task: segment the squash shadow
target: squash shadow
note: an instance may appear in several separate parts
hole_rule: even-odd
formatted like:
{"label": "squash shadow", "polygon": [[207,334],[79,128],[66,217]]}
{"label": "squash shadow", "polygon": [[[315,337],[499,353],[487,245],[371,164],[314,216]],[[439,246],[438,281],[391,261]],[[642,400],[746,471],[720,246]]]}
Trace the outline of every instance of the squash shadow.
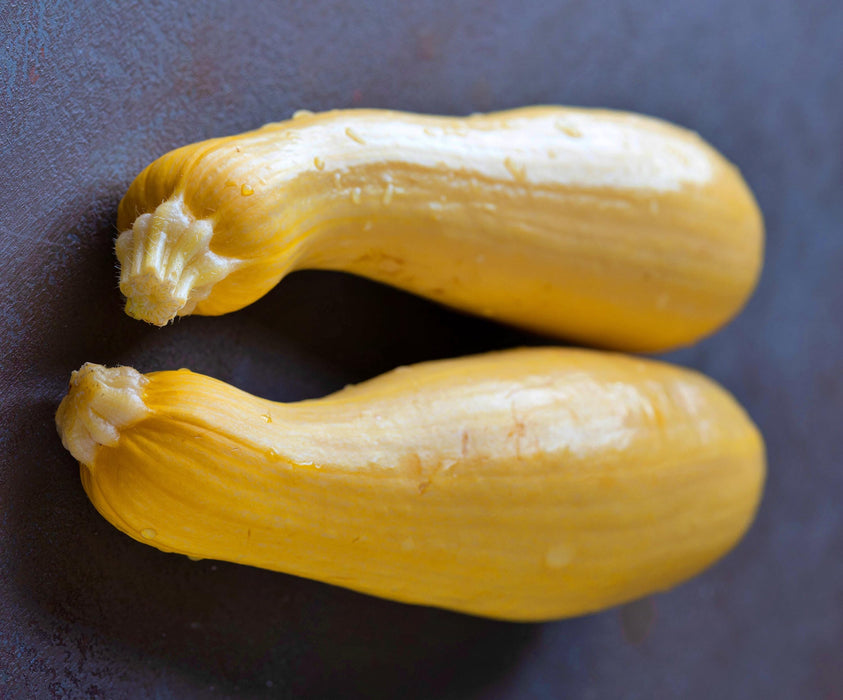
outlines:
{"label": "squash shadow", "polygon": [[192,325],[195,330],[216,327],[221,342],[228,345],[229,362],[212,370],[223,373],[225,380],[249,392],[280,401],[293,401],[322,396],[351,383],[357,383],[404,365],[518,347],[561,343],[534,334],[457,311],[401,290],[348,274],[316,270],[306,270],[292,273],[263,298],[241,310],[220,318],[190,317],[179,322]]}

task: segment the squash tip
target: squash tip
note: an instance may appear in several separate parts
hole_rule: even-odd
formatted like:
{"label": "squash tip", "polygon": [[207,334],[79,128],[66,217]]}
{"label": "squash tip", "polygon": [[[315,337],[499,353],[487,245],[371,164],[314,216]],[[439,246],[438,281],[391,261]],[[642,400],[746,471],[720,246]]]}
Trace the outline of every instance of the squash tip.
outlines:
{"label": "squash tip", "polygon": [[115,241],[115,250],[120,266],[120,289],[126,298],[126,313],[134,318],[163,327],[177,316],[191,314],[198,303],[209,295],[214,285],[224,278],[239,265],[239,261],[215,254],[209,247],[213,234],[213,225],[209,219],[196,219],[179,196],[160,203],[153,212],[139,215],[130,228],[122,232]]}
{"label": "squash tip", "polygon": [[148,381],[143,375],[130,367],[107,368],[99,364],[85,363],[79,370],[72,372],[68,394],[62,399],[56,414],[56,425],[64,446],[80,462],[90,467],[94,461],[99,447],[103,445],[112,446],[117,444],[122,429],[136,423],[150,413],[143,399],[143,388]]}

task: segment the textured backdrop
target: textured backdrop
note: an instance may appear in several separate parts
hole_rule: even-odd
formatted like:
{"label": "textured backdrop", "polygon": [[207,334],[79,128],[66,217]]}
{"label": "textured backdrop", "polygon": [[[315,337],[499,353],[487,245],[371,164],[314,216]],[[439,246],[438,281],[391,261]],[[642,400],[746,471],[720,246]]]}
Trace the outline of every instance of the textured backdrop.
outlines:
{"label": "textured backdrop", "polygon": [[[843,4],[830,0],[569,1],[267,2],[93,2],[36,1],[0,3],[0,654],[0,697],[145,697],[662,698],[842,698],[843,687],[843,440],[839,423],[843,410],[843,242]],[[744,313],[724,331],[670,359],[703,370],[732,390],[760,425],[768,441],[770,472],[760,516],[744,541],[712,570],[673,591],[602,614],[542,625],[506,624],[387,602],[280,574],[159,553],[120,534],[95,513],[82,492],[75,463],[58,442],[52,418],[71,371],[85,361],[131,364],[144,371],[185,366],[284,401],[313,397],[404,363],[540,341],[362,280],[329,273],[296,273],[256,305],[224,318],[188,318],[161,330],[123,316],[111,252],[116,205],[134,175],[153,158],[183,143],[251,128],[304,108],[372,106],[454,114],[534,103],[559,103],[628,109],[666,118],[698,131],[740,166],[757,195],[768,222],[768,257],[760,287]]]}

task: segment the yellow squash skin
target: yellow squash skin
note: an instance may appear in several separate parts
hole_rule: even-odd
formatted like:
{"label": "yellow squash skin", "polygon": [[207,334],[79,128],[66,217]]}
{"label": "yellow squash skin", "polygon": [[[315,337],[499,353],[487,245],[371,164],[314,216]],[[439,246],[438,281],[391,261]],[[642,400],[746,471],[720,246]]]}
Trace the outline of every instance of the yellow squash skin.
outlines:
{"label": "yellow squash skin", "polygon": [[294,269],[309,268],[340,270],[365,276],[466,311],[539,332],[603,347],[635,351],[659,351],[691,343],[719,328],[741,308],[756,284],[763,255],[763,221],[754,199],[738,170],[694,133],[658,120],[621,112],[554,107],[533,107],[462,118],[429,116],[378,110],[346,110],[307,114],[236,136],[214,139],[175,150],[152,163],[135,180],[119,207],[117,252],[128,314],[160,325],[188,313],[219,315],[255,302]]}
{"label": "yellow squash skin", "polygon": [[70,391],[56,414],[64,445],[80,460],[83,486],[97,510],[122,532],[164,551],[242,563],[304,576],[399,601],[512,620],[542,620],[584,614],[672,586],[702,570],[732,547],[748,527],[759,501],[765,471],[764,444],[752,422],[726,391],[699,374],[655,362],[586,350],[523,349],[402,368],[320,399],[284,405],[257,398],[216,380],[184,370],[140,374],[128,367],[111,369],[89,364],[73,374]]}

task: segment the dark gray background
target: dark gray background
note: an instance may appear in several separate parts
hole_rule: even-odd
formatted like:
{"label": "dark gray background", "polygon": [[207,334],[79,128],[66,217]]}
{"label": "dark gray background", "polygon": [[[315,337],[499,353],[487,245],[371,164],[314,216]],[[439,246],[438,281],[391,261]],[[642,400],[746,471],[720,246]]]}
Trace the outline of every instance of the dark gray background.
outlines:
{"label": "dark gray background", "polygon": [[[492,2],[217,2],[84,3],[66,0],[0,3],[0,544],[0,697],[150,697],[657,698],[842,698],[843,688],[843,514],[841,341],[843,306],[843,40],[843,3],[787,0]],[[406,363],[543,340],[451,312],[397,291],[339,274],[298,272],[257,304],[224,318],[188,318],[161,330],[123,316],[111,248],[117,202],[136,173],[153,158],[183,143],[251,128],[303,108],[372,106],[454,114],[531,104],[556,103],[622,108],[662,117],[695,129],[739,165],[759,198],[768,226],[767,262],[759,289],[743,314],[723,332],[670,359],[701,369],[733,391],[760,425],[769,445],[769,480],[759,517],[745,540],[715,568],[671,592],[601,614],[547,624],[507,624],[390,603],[284,575],[160,553],[118,533],[94,512],[83,494],[74,462],[56,438],[52,417],[71,371],[85,361],[132,364],[143,371],[186,366],[279,401],[313,397]]]}

